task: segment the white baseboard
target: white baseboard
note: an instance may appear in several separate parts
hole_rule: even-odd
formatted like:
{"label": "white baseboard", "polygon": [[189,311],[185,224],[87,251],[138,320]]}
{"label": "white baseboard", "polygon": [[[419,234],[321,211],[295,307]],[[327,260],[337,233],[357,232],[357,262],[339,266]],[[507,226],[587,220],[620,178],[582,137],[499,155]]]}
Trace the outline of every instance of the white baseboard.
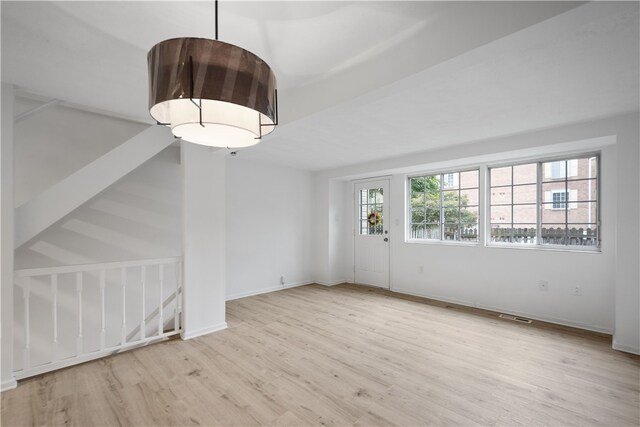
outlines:
{"label": "white baseboard", "polygon": [[340,280],[336,281],[329,282],[319,281],[312,282],[314,283],[325,286],[334,286],[339,284],[348,283],[348,281],[346,280]]}
{"label": "white baseboard", "polygon": [[183,331],[181,334],[181,339],[186,340],[198,337],[204,335],[216,332],[227,328],[227,322],[223,322],[218,324],[209,326],[192,331]]}
{"label": "white baseboard", "polygon": [[260,289],[258,290],[241,293],[231,295],[226,297],[226,301],[229,301],[247,297],[252,296],[258,295],[291,288],[307,285],[314,283],[316,283],[312,281],[300,281],[302,282],[297,282],[278,286]]}
{"label": "white baseboard", "polygon": [[619,351],[640,355],[640,348],[629,346],[622,344],[618,343],[615,339],[613,341],[612,348]]}
{"label": "white baseboard", "polygon": [[610,328],[595,325],[591,325],[560,318],[550,317],[543,317],[526,312],[516,311],[507,308],[480,304],[468,301],[460,300],[422,293],[417,293],[397,288],[392,288],[391,291],[415,296],[427,298],[443,302],[447,302],[460,305],[492,311],[500,313],[504,313],[550,323],[581,329],[612,335],[614,331]]}
{"label": "white baseboard", "polygon": [[4,381],[1,383],[0,392],[8,391],[17,387],[17,382],[15,378],[12,378],[12,379]]}

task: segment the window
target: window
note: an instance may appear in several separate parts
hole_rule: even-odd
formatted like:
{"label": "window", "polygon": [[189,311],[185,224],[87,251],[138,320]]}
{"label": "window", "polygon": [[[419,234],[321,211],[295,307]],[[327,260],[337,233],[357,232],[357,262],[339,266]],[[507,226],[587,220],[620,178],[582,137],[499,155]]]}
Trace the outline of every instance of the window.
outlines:
{"label": "window", "polygon": [[384,197],[382,188],[374,188],[370,189],[364,189],[360,190],[360,235],[381,235],[383,232],[383,209]]}
{"label": "window", "polygon": [[563,190],[554,190],[552,193],[552,208],[555,209],[565,209],[566,205],[567,197],[567,192]]}
{"label": "window", "polygon": [[479,170],[466,171],[433,175],[418,176],[409,178],[410,196],[410,239],[419,240],[477,241],[478,228],[479,172]]}
{"label": "window", "polygon": [[599,246],[598,193],[598,156],[590,156],[542,162],[537,162],[490,169],[490,216],[491,242],[499,242],[538,245]]}

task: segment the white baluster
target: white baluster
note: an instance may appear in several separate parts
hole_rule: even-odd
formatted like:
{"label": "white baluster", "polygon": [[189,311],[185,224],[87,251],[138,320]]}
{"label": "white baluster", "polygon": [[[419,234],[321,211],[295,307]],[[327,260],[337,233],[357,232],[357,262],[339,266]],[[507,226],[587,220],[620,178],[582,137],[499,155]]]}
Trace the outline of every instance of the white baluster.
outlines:
{"label": "white baluster", "polygon": [[182,311],[182,263],[178,262],[176,266],[177,273],[176,284],[176,302],[175,306],[176,308],[176,312],[174,321],[175,329],[176,331],[181,329],[182,321],[181,323]]}
{"label": "white baluster", "polygon": [[164,265],[160,263],[159,268],[159,312],[158,335],[162,335],[163,331],[164,322],[163,313],[163,306],[164,298],[163,294],[164,278]]}
{"label": "white baluster", "polygon": [[31,367],[30,355],[30,316],[29,311],[30,307],[29,301],[30,297],[30,293],[31,277],[26,277],[25,276],[23,286],[24,317],[24,352],[23,356],[24,360],[24,369],[26,370]]}
{"label": "white baluster", "polygon": [[141,266],[141,308],[142,316],[141,314],[140,335],[140,340],[144,340],[146,336],[146,325],[145,316],[146,318],[145,309],[145,301],[146,295],[145,291],[146,281],[146,270],[145,266]]}
{"label": "white baluster", "polygon": [[58,283],[58,278],[57,274],[51,274],[51,284],[52,306],[52,313],[53,333],[52,348],[51,361],[53,362],[57,361],[58,345],[58,329],[57,322],[58,324],[57,313],[57,305]]}
{"label": "white baluster", "polygon": [[103,350],[106,345],[106,333],[105,298],[106,273],[105,270],[100,270],[100,292],[101,314],[101,320],[100,343],[100,349]]}
{"label": "white baluster", "polygon": [[123,267],[121,271],[121,276],[122,298],[122,313],[121,334],[121,345],[125,345],[127,340],[126,337],[126,268]]}
{"label": "white baluster", "polygon": [[77,356],[80,356],[83,352],[83,339],[82,322],[83,318],[82,307],[82,298],[83,276],[83,272],[76,272],[76,287],[78,310],[78,331],[76,343],[77,351]]}

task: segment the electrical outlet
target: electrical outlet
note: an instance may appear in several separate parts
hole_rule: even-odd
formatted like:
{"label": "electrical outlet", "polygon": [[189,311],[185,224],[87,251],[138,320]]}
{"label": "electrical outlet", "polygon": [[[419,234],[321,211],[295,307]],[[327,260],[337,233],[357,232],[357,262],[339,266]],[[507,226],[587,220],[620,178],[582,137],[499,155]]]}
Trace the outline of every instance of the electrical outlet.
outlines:
{"label": "electrical outlet", "polygon": [[538,280],[538,289],[541,291],[548,291],[548,281],[544,280],[540,280],[539,282]]}
{"label": "electrical outlet", "polygon": [[281,285],[284,285],[285,283],[284,276],[282,276],[281,275],[280,280]]}
{"label": "electrical outlet", "polygon": [[576,296],[581,296],[582,294],[582,290],[580,286],[579,285],[575,285],[573,289],[573,295]]}

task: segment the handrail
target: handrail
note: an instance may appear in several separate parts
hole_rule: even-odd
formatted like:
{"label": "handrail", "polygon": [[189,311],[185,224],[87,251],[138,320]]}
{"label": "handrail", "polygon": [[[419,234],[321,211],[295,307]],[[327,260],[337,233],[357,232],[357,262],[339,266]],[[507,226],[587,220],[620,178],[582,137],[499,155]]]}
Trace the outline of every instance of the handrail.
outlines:
{"label": "handrail", "polygon": [[166,258],[150,259],[141,260],[114,262],[74,265],[38,268],[15,270],[14,275],[15,278],[55,274],[61,274],[81,272],[92,271],[107,270],[132,267],[137,267],[150,265],[167,264],[181,261],[181,257],[170,257]]}

